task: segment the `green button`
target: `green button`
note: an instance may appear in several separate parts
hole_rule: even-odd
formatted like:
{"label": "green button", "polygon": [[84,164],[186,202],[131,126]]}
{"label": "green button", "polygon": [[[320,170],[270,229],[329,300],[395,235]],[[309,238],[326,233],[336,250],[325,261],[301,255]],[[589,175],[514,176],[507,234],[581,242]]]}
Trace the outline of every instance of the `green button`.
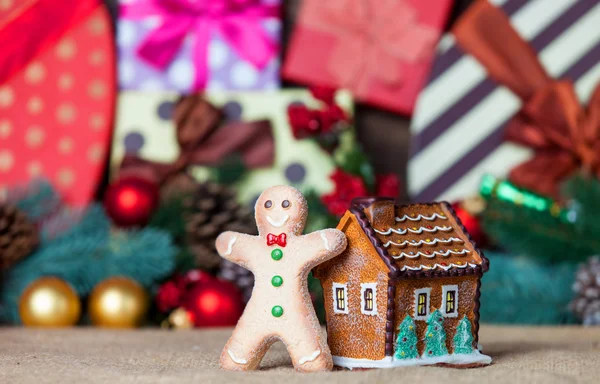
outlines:
{"label": "green button", "polygon": [[281,259],[283,257],[283,253],[281,249],[274,249],[271,253],[271,255],[272,259],[277,261]]}
{"label": "green button", "polygon": [[272,285],[276,287],[280,287],[283,283],[283,280],[281,276],[277,275],[273,276],[271,281]]}
{"label": "green button", "polygon": [[277,305],[273,307],[271,312],[274,317],[280,317],[283,315],[283,311],[284,312],[282,307]]}

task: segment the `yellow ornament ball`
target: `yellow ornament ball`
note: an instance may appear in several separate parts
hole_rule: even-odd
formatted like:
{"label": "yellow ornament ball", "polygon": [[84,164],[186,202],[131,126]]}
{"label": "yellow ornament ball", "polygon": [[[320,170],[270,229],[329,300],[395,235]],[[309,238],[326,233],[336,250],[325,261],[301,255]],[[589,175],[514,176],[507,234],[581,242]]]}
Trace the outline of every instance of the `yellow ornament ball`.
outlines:
{"label": "yellow ornament ball", "polygon": [[100,283],[94,288],[89,297],[88,310],[91,320],[94,325],[102,327],[121,328],[133,328],[141,325],[145,318],[148,308],[148,297],[143,287],[133,280],[125,277],[113,277],[105,280]]}
{"label": "yellow ornament ball", "polygon": [[75,325],[79,319],[81,312],[81,306],[80,301],[76,293],[68,283],[61,279],[54,277],[42,277],[32,283],[25,289],[20,298],[19,303],[19,312],[21,320],[25,326],[40,327],[65,327]]}

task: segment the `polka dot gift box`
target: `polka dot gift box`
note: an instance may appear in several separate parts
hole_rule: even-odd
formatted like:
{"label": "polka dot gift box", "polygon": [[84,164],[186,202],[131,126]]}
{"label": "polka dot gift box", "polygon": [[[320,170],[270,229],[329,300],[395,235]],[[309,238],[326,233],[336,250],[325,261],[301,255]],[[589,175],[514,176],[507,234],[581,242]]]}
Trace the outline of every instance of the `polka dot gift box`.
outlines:
{"label": "polka dot gift box", "polygon": [[117,40],[119,55],[119,82],[121,89],[136,90],[174,90],[184,93],[200,90],[242,90],[279,89],[279,50],[281,26],[281,0],[119,0],[120,7],[117,25]]}
{"label": "polka dot gift box", "polygon": [[[321,108],[321,102],[314,98],[308,90],[300,89],[287,89],[278,91],[262,92],[210,92],[204,95],[207,101],[221,110],[228,122],[242,121],[246,122],[266,120],[270,122],[274,140],[274,161],[272,167],[249,170],[243,180],[238,183],[239,198],[243,201],[252,203],[266,187],[282,184],[293,185],[304,191],[313,190],[320,195],[330,192],[334,187],[329,177],[335,168],[334,161],[328,153],[322,149],[316,141],[306,139],[298,140],[293,135],[288,116],[288,106],[292,105],[303,104],[310,108]],[[145,160],[163,163],[173,163],[180,154],[172,112],[179,94],[159,92],[137,92],[127,91],[120,94],[111,161],[111,176],[117,176],[124,154],[136,155]],[[336,103],[351,116],[354,102],[347,91],[338,91],[335,96]],[[200,178],[203,168],[195,168]]]}
{"label": "polka dot gift box", "polygon": [[597,173],[599,151],[588,147],[599,140],[599,127],[592,117],[600,104],[600,1],[492,0],[473,4],[456,24],[453,31],[442,39],[428,83],[420,94],[411,124],[412,148],[408,166],[408,189],[414,201],[457,200],[477,194],[483,177],[486,173],[501,178],[507,176],[519,186],[547,195],[555,194],[561,181],[573,174],[573,170],[583,165]]}
{"label": "polka dot gift box", "polygon": [[57,2],[53,0],[12,1],[0,1],[0,101],[0,192],[11,186],[25,183],[34,178],[43,177],[51,181],[70,204],[77,205],[85,204],[93,198],[104,168],[104,161],[108,153],[112,128],[116,85],[115,61],[110,17],[101,0],[79,0],[75,2]]}

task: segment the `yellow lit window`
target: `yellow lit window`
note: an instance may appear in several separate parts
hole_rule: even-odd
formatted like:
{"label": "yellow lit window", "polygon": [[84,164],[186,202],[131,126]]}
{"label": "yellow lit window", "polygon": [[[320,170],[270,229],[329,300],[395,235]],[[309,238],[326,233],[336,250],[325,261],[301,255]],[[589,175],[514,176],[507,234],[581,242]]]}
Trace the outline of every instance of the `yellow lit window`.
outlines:
{"label": "yellow lit window", "polygon": [[446,285],[442,287],[442,297],[441,295],[442,302],[441,311],[444,317],[457,317],[458,315],[459,298],[458,293],[458,285]]}
{"label": "yellow lit window", "polygon": [[341,288],[336,288],[336,306],[339,311],[345,311],[346,307],[345,289]]}
{"label": "yellow lit window", "polygon": [[454,313],[455,309],[455,307],[456,291],[450,291],[450,290],[446,292],[446,299],[445,297],[446,303],[446,313]]}
{"label": "yellow lit window", "polygon": [[373,309],[373,289],[369,288],[368,288],[364,290],[364,310],[367,311],[372,311]]}
{"label": "yellow lit window", "polygon": [[427,293],[419,293],[418,296],[418,301],[417,312],[418,316],[426,316],[427,312],[427,306],[426,308],[427,300]]}

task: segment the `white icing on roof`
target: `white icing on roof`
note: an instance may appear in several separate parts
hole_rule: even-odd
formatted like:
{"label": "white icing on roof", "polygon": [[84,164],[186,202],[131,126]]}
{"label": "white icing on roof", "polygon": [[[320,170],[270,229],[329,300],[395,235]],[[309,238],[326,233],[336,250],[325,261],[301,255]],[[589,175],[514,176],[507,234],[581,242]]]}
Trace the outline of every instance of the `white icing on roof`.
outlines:
{"label": "white icing on roof", "polygon": [[450,254],[461,255],[467,254],[471,252],[466,249],[462,249],[461,251],[454,251],[450,250],[442,251],[436,251],[429,253],[417,252],[413,255],[409,254],[403,252],[398,255],[391,255],[395,259],[399,259],[404,257],[411,258],[418,258],[419,256],[423,256],[429,258],[433,258],[438,255],[445,257],[449,256]]}
{"label": "white icing on roof", "polygon": [[448,218],[442,214],[434,213],[430,216],[422,215],[420,214],[415,217],[412,217],[408,215],[405,215],[401,217],[397,217],[394,219],[398,222],[403,222],[407,220],[414,221],[419,221],[423,219],[428,221],[432,221],[438,218],[446,220]]}
{"label": "white icing on roof", "polygon": [[449,226],[436,226],[432,228],[420,227],[417,230],[409,228],[401,229],[390,228],[385,231],[374,229],[374,231],[382,235],[388,235],[392,233],[400,234],[401,235],[405,234],[409,232],[416,234],[420,234],[424,232],[434,233],[438,231],[450,231],[454,229]]}
{"label": "white icing on roof", "polygon": [[384,247],[388,247],[391,245],[402,247],[409,245],[411,246],[430,245],[434,245],[438,243],[443,243],[447,244],[449,243],[456,242],[465,243],[461,238],[451,237],[447,239],[441,239],[435,238],[429,241],[423,240],[419,240],[418,242],[414,241],[409,241],[407,240],[400,243],[396,243],[392,241],[387,241],[384,245]]}
{"label": "white icing on roof", "polygon": [[417,267],[403,266],[401,270],[401,271],[412,270],[410,271],[430,270],[438,268],[442,269],[447,271],[448,270],[454,267],[462,269],[469,267],[476,268],[477,266],[478,265],[469,263],[461,264],[457,264],[451,263],[445,266],[436,263],[435,265],[429,266],[421,265]]}

